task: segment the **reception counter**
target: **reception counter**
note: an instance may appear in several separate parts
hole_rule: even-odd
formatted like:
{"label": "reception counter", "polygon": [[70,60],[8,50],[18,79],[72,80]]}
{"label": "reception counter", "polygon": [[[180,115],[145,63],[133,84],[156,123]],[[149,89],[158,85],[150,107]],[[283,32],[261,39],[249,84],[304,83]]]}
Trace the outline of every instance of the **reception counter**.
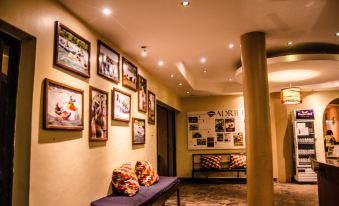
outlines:
{"label": "reception counter", "polygon": [[338,206],[339,204],[339,162],[335,159],[329,159],[325,162],[313,160],[312,161],[312,168],[317,174],[318,183],[318,187],[319,205],[322,206]]}

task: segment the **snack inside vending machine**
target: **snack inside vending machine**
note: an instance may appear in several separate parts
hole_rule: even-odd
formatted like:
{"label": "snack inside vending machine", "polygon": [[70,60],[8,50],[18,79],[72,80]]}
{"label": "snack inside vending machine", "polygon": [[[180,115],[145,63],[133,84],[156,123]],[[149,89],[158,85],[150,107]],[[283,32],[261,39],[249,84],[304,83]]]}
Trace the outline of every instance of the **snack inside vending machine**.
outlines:
{"label": "snack inside vending machine", "polygon": [[295,168],[295,174],[294,179],[299,182],[317,182],[317,174],[312,170],[311,163],[311,159],[316,159],[316,144],[315,146],[316,141],[314,127],[314,110],[310,109],[305,110],[294,110],[293,115],[294,144]]}

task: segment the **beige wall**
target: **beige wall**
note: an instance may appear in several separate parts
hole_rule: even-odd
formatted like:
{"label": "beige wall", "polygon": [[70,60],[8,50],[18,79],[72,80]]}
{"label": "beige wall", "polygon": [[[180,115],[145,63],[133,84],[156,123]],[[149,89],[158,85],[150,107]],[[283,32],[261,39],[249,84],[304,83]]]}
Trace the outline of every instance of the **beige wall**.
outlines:
{"label": "beige wall", "polygon": [[323,92],[307,92],[303,93],[303,103],[295,105],[285,105],[281,104],[280,99],[279,93],[275,93],[271,94],[271,106],[273,106],[274,113],[275,119],[276,149],[276,156],[277,160],[278,180],[282,182],[290,181],[293,175],[292,149],[293,145],[293,128],[291,122],[291,114],[293,110],[298,109],[314,109],[315,117],[315,130],[316,144],[317,160],[325,160],[323,137],[323,116],[326,106],[334,99],[339,97],[339,91],[325,91]]}
{"label": "beige wall", "polygon": [[176,131],[177,140],[176,144],[177,150],[177,175],[180,177],[191,177],[192,159],[192,153],[216,153],[239,152],[245,152],[245,149],[239,150],[188,150],[187,135],[187,112],[198,111],[206,111],[220,109],[243,109],[243,97],[239,95],[231,95],[229,96],[217,96],[195,97],[190,97],[182,98],[182,112],[177,113],[176,120],[176,125],[177,133]]}
{"label": "beige wall", "polygon": [[[35,206],[44,205],[82,206],[108,194],[111,189],[110,184],[112,169],[127,161],[135,161],[141,159],[147,159],[156,167],[156,125],[146,125],[146,145],[132,146],[131,141],[131,124],[110,121],[109,132],[109,140],[105,142],[88,142],[89,85],[94,86],[103,90],[110,92],[113,86],[132,94],[132,117],[147,118],[144,114],[137,112],[137,93],[118,85],[112,83],[96,75],[96,63],[97,39],[106,40],[99,36],[83,23],[54,1],[42,0],[2,0],[0,10],[0,18],[6,22],[32,35],[37,38],[35,64],[35,70],[30,70],[34,75],[32,116],[31,121],[31,135],[25,136],[31,143],[30,151],[31,155],[29,181],[29,205]],[[84,131],[55,131],[42,129],[43,95],[43,81],[47,78],[84,90]],[[61,22],[91,42],[91,78],[87,79],[60,68],[53,66],[54,22],[57,20]],[[148,89],[154,92],[159,100],[178,110],[181,109],[179,98],[143,69],[139,67],[139,71],[148,81]],[[21,184],[14,184],[13,205],[28,205],[27,200],[20,200],[20,192],[26,192],[24,188],[17,188]],[[20,92],[24,92],[27,82],[19,81]],[[16,159],[14,171],[20,171],[20,160]],[[17,127],[16,139],[21,139],[22,132]],[[15,172],[14,182],[21,178]],[[22,106],[19,102],[17,111],[21,111]],[[114,48],[123,56],[125,55],[118,48]],[[134,61],[127,56],[128,60]]]}
{"label": "beige wall", "polygon": [[[280,93],[274,93],[270,95],[271,128],[272,138],[273,164],[273,177],[282,182],[288,182],[291,180],[293,173],[293,159],[292,155],[293,141],[293,130],[291,122],[291,112],[295,109],[314,109],[315,113],[315,134],[317,139],[316,143],[317,155],[317,159],[322,160],[326,157],[324,156],[323,135],[323,127],[322,122],[323,114],[328,103],[334,99],[339,97],[339,91],[330,91],[326,92],[320,92],[304,93],[303,102],[302,104],[294,105],[283,105],[280,101]],[[177,173],[179,177],[191,177],[192,159],[192,153],[207,153],[230,152],[235,152],[238,150],[193,150],[189,151],[187,148],[187,112],[194,111],[205,111],[217,109],[234,108],[243,108],[243,96],[229,95],[230,96],[196,97],[190,97],[182,98],[182,112],[178,113],[176,125],[177,129]]]}

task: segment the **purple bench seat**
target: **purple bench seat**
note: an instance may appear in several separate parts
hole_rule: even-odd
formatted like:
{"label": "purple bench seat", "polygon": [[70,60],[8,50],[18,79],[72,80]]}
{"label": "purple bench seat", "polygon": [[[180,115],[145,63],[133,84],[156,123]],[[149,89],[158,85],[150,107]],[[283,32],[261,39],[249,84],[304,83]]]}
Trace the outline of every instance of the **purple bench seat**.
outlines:
{"label": "purple bench seat", "polygon": [[97,200],[91,203],[91,206],[137,206],[156,205],[160,205],[166,201],[176,190],[177,196],[178,205],[180,205],[179,188],[180,180],[176,177],[159,176],[159,182],[149,187],[140,186],[139,192],[134,196],[130,197],[117,194],[114,193],[110,195]]}

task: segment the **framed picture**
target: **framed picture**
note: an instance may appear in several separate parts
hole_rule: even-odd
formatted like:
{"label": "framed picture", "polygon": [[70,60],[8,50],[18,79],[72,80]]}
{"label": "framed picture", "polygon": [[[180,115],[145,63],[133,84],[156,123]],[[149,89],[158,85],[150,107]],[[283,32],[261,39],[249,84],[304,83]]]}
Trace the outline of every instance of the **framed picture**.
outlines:
{"label": "framed picture", "polygon": [[94,87],[90,86],[89,89],[89,103],[90,101],[89,109],[90,107],[89,116],[89,140],[92,141],[101,141],[108,140],[108,92],[103,91]]}
{"label": "framed picture", "polygon": [[45,79],[44,118],[44,127],[47,129],[77,130],[83,130],[83,110],[84,106],[83,102],[83,90],[78,89],[53,81],[49,79]]}
{"label": "framed picture", "polygon": [[155,124],[155,117],[156,101],[156,97],[154,93],[148,90],[148,123],[151,124]]}
{"label": "framed picture", "polygon": [[120,54],[115,51],[107,45],[102,42],[98,39],[98,43],[97,64],[97,74],[113,82],[118,84],[120,81],[119,63],[120,61]]}
{"label": "framed picture", "polygon": [[131,95],[122,91],[118,90],[119,89],[114,88],[112,92],[112,120],[115,120],[128,122],[130,121],[131,109]]}
{"label": "framed picture", "polygon": [[140,75],[138,75],[138,111],[146,113],[147,111],[147,80]]}
{"label": "framed picture", "polygon": [[82,76],[89,78],[90,76],[90,42],[86,40],[76,33],[59,22],[57,21],[55,24],[55,33],[54,56],[54,65],[58,66],[76,73]]}
{"label": "framed picture", "polygon": [[133,145],[138,144],[145,144],[145,128],[146,130],[145,124],[145,120],[143,119],[136,118],[132,118],[132,143]]}
{"label": "framed picture", "polygon": [[138,77],[137,67],[127,60],[126,58],[122,57],[122,85],[134,91],[138,90],[137,89],[137,75]]}

